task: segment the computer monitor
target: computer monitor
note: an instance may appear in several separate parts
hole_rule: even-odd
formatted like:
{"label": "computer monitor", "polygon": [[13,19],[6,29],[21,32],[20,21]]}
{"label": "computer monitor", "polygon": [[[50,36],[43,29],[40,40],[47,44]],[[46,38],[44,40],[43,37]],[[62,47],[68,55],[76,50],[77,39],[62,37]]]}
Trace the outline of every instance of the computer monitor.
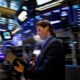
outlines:
{"label": "computer monitor", "polygon": [[9,31],[4,31],[6,32],[1,32],[1,35],[2,41],[11,40],[12,38],[11,32]]}
{"label": "computer monitor", "polygon": [[24,22],[27,18],[27,11],[23,11],[18,15],[18,19],[22,22]]}

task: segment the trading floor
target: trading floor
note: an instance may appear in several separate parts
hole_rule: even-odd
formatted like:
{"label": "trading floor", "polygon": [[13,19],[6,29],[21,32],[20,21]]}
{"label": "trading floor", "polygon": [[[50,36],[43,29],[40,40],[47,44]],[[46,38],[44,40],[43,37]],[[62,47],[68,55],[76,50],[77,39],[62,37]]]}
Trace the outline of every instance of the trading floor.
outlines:
{"label": "trading floor", "polygon": [[[41,61],[43,65],[43,69],[44,68],[46,69],[42,71],[42,73],[40,72],[36,73],[40,75],[37,77],[36,75],[37,80],[40,78],[37,78],[40,77],[41,78],[40,80],[46,80],[45,78],[42,78],[41,79],[42,75],[44,77],[45,75],[43,74],[47,74],[49,75],[47,71],[45,73],[45,70],[47,70],[47,67],[52,69],[56,73],[53,75],[57,74],[56,69],[58,67],[57,71],[63,68],[59,67],[63,64],[59,63],[58,64],[60,65],[57,65],[58,60],[62,60],[61,55],[57,55],[57,59],[54,60],[55,62],[56,63],[52,62],[53,59],[51,59],[51,65],[52,64],[54,64],[55,69],[52,68],[49,63],[45,64],[44,65],[43,63],[49,62],[47,60],[43,60],[46,58],[44,57],[48,55],[51,57],[46,57],[48,60],[54,56],[47,53],[49,53],[54,50],[53,54],[60,51],[59,50],[62,48],[58,45],[57,51],[55,52],[56,48],[54,46],[53,50],[52,48],[54,45],[52,43],[51,47],[48,45],[45,44],[47,44],[50,43],[46,41],[48,41],[52,35],[49,33],[48,35],[48,30],[52,31],[53,34],[55,34],[57,40],[60,40],[64,48],[64,60],[61,62],[64,62],[64,75],[63,73],[64,80],[80,80],[80,0],[0,0],[0,80],[32,80],[36,80],[35,78],[34,79],[32,77],[34,77],[35,75],[36,74],[31,75],[33,76],[30,78],[26,78],[32,72],[26,73],[25,74],[27,74],[26,77],[23,75],[23,72],[18,72],[20,71],[23,70],[26,72],[26,71],[25,67],[22,66],[19,68],[18,69],[19,71],[16,70],[14,66],[18,66],[22,64],[25,66],[30,67],[31,63],[34,66],[36,66],[38,57],[40,56],[42,60]],[[46,51],[45,49],[47,46],[50,47],[50,49],[47,48]],[[40,53],[44,53],[45,52],[45,54],[44,55],[40,55]],[[41,22],[38,23],[38,21],[43,21],[41,24]],[[42,69],[41,67],[38,71]],[[47,37],[44,36],[47,34],[47,36]],[[42,40],[41,36],[42,37],[44,38]],[[44,48],[44,45],[47,45],[46,46]],[[19,61],[20,61],[20,63],[16,62]],[[46,32],[45,30],[47,30],[47,33]],[[44,34],[43,36],[40,35]],[[45,26],[46,24],[47,28]],[[55,77],[54,80],[56,80]],[[44,22],[45,22],[45,24],[43,23]],[[52,27],[51,29],[49,28]]]}

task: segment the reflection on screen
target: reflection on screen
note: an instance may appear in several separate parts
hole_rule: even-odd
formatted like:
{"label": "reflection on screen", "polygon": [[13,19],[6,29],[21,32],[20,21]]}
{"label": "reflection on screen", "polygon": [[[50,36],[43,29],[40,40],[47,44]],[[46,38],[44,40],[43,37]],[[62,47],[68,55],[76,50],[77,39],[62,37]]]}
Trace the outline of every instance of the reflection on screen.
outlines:
{"label": "reflection on screen", "polygon": [[22,38],[21,34],[19,34],[15,35],[12,39],[12,42],[14,46],[22,46],[23,44]]}

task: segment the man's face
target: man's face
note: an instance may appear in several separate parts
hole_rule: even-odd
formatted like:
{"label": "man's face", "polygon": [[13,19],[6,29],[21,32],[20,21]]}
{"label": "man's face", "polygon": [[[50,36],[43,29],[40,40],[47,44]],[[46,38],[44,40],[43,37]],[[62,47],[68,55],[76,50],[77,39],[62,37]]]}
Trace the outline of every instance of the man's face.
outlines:
{"label": "man's face", "polygon": [[48,31],[48,27],[43,28],[42,26],[37,26],[37,33],[40,37],[41,39],[45,39],[47,37]]}

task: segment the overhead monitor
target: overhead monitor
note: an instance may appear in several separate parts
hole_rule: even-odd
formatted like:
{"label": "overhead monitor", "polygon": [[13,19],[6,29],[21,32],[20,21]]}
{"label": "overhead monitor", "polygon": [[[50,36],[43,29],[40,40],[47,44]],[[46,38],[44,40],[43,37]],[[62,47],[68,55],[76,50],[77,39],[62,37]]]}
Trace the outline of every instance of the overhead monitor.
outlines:
{"label": "overhead monitor", "polygon": [[13,39],[12,38],[11,32],[9,31],[4,31],[6,32],[1,32],[1,35],[2,41],[9,40]]}
{"label": "overhead monitor", "polygon": [[26,20],[27,18],[27,11],[23,11],[18,15],[18,19],[22,22]]}

